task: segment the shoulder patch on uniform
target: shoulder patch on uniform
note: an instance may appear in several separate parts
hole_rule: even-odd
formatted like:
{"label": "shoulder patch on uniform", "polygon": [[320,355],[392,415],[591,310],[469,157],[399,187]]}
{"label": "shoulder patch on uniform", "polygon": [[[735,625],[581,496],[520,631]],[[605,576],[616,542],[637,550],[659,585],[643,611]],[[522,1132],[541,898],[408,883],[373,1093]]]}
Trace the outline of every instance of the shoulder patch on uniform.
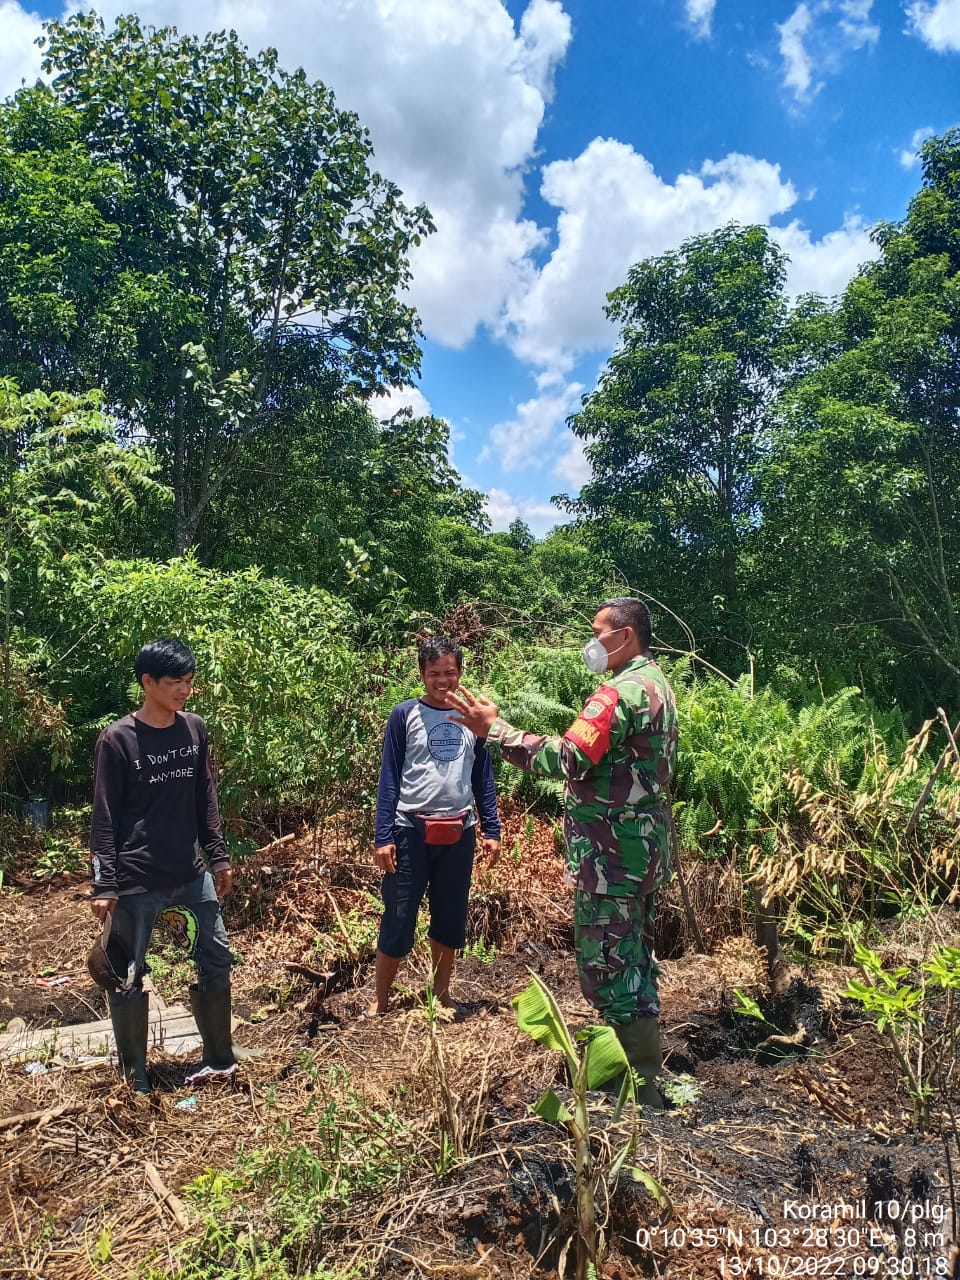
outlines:
{"label": "shoulder patch on uniform", "polygon": [[564,739],[584,753],[593,764],[597,764],[610,746],[612,722],[619,699],[619,693],[615,686],[603,685],[593,694],[577,718],[564,734]]}

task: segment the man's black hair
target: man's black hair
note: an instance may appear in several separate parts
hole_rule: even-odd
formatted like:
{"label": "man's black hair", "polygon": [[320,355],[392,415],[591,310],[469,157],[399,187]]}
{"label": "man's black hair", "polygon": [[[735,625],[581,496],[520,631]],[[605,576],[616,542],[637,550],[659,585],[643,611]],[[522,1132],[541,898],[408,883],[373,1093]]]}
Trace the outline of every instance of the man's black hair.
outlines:
{"label": "man's black hair", "polygon": [[630,626],[634,631],[644,653],[648,650],[652,634],[652,629],[649,609],[642,600],[631,597],[618,597],[602,602],[597,611],[610,610],[610,619],[613,629]]}
{"label": "man's black hair", "polygon": [[179,640],[162,638],[150,642],[142,647],[137,656],[135,664],[136,681],[142,686],[142,677],[149,674],[155,681],[165,676],[177,678],[194,673],[196,666],[194,654],[188,646]]}
{"label": "man's black hair", "polygon": [[458,671],[463,671],[463,658],[461,646],[449,637],[441,636],[431,636],[418,644],[418,662],[420,671],[423,672],[426,666],[444,656],[453,656],[456,662]]}

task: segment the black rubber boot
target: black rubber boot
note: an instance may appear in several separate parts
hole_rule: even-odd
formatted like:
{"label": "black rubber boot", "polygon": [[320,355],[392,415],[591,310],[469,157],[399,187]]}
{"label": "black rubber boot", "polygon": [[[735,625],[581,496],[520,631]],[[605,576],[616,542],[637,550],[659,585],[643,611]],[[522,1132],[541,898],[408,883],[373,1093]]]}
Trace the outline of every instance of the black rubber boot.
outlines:
{"label": "black rubber boot", "polygon": [[149,1002],[147,993],[142,993],[139,999],[110,1005],[110,1014],[118,1056],[118,1066],[121,1075],[132,1084],[134,1091],[139,1094],[149,1094],[151,1090],[146,1064],[148,1027]]}
{"label": "black rubber boot", "polygon": [[614,1029],[633,1071],[644,1080],[637,1088],[636,1099],[645,1108],[662,1110],[664,1105],[662,1096],[656,1086],[656,1080],[662,1065],[662,1053],[658,1018],[646,1016],[624,1024],[616,1025]]}
{"label": "black rubber boot", "polygon": [[203,1043],[203,1056],[200,1068],[186,1077],[188,1083],[215,1075],[233,1075],[238,1066],[232,1043],[231,1018],[231,992],[230,987],[212,992],[202,991],[195,985],[191,985],[189,992],[191,1009]]}

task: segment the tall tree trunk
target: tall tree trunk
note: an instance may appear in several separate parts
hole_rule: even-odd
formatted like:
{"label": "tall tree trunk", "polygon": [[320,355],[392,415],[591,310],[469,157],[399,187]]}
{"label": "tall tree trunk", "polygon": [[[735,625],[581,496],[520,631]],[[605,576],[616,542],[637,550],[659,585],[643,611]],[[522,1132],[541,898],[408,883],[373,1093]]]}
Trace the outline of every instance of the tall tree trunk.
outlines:
{"label": "tall tree trunk", "polygon": [[173,477],[175,512],[174,551],[177,556],[183,555],[190,545],[186,514],[185,469],[185,432],[184,421],[186,392],[183,381],[183,372],[181,368],[175,400],[175,425]]}
{"label": "tall tree trunk", "polygon": [[175,528],[174,553],[178,557],[186,554],[194,544],[197,526],[197,521],[186,514],[178,515]]}
{"label": "tall tree trunk", "polygon": [[2,646],[2,666],[0,692],[0,813],[5,810],[5,785],[7,768],[11,691],[12,574],[13,514],[17,454],[16,433],[11,431],[7,443],[7,464],[9,469],[6,518],[4,522],[4,545],[3,549],[4,583],[3,588],[4,616]]}

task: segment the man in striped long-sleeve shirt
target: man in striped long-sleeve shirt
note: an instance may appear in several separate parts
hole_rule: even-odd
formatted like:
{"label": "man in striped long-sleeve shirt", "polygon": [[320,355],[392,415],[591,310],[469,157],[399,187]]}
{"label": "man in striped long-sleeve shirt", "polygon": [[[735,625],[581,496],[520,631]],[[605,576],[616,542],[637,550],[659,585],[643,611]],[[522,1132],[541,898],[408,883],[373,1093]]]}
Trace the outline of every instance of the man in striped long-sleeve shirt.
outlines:
{"label": "man in striped long-sleeve shirt", "polygon": [[383,872],[384,909],[376,957],[376,996],[366,1016],[383,1015],[400,962],[412,948],[418,911],[425,893],[428,897],[434,996],[445,1007],[454,1007],[449,988],[456,951],[465,945],[466,919],[479,816],[485,867],[492,867],[499,857],[500,827],[491,762],[482,742],[469,730],[449,720],[446,696],[457,688],[462,670],[462,651],[453,640],[435,636],[421,644],[418,656],[424,694],[394,706],[387,724],[377,798],[375,862]]}

